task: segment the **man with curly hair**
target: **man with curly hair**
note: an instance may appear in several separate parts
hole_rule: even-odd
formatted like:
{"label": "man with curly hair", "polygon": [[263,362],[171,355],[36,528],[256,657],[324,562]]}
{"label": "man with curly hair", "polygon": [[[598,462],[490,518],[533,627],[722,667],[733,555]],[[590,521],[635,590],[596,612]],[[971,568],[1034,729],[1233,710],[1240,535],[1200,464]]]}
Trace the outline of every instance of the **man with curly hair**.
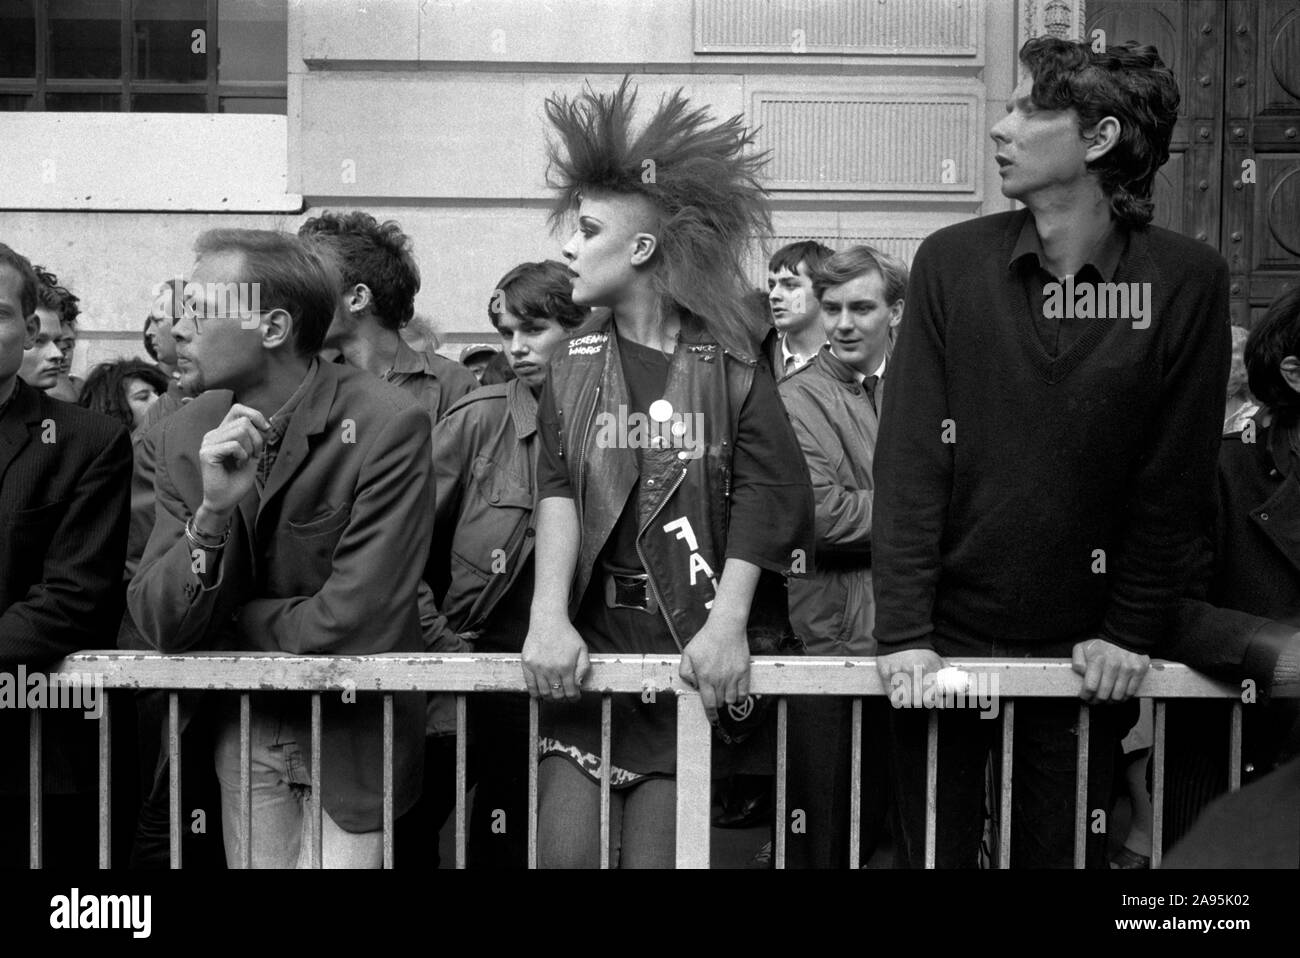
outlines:
{"label": "man with curly hair", "polygon": [[57,276],[38,266],[33,266],[38,278],[36,315],[39,322],[39,330],[24,352],[19,375],[28,385],[68,401],[75,401],[75,397],[54,395],[53,391],[60,383],[60,376],[64,369],[64,354],[60,344],[66,324],[74,323],[79,311],[78,298],[58,282]]}
{"label": "man with curly hair", "polygon": [[[873,556],[878,664],[894,704],[891,755],[900,809],[902,862],[917,868],[926,861],[927,713],[909,710],[949,657],[1071,658],[1089,708],[1090,751],[1087,810],[1074,807],[1080,703],[1062,699],[1021,701],[1015,711],[1010,863],[1018,867],[1070,866],[1077,816],[1108,807],[1113,745],[1133,721],[1123,703],[1138,691],[1170,610],[1188,580],[1200,522],[1213,505],[1214,473],[1229,353],[1227,266],[1212,248],[1152,225],[1152,181],[1167,158],[1179,101],[1176,82],[1154,48],[1125,44],[1095,53],[1088,44],[1039,37],[1019,52],[1025,74],[992,131],[1004,194],[1026,208],[967,221],[931,234],[916,255],[882,412],[875,464],[876,493]],[[974,867],[982,831],[986,760],[1001,739],[997,723],[953,708],[938,721],[938,798],[935,861],[940,867]],[[1088,832],[1088,863],[1103,863],[1105,835]]]}
{"label": "man with curly hair", "polygon": [[339,350],[346,363],[367,370],[406,391],[424,405],[434,423],[458,400],[479,385],[467,369],[431,351],[416,353],[398,332],[413,319],[415,294],[420,290],[420,276],[408,238],[394,220],[381,223],[364,210],[345,213],[326,211],[304,222],[297,235],[313,243],[331,258],[343,280],[335,317],[325,337],[324,348]]}

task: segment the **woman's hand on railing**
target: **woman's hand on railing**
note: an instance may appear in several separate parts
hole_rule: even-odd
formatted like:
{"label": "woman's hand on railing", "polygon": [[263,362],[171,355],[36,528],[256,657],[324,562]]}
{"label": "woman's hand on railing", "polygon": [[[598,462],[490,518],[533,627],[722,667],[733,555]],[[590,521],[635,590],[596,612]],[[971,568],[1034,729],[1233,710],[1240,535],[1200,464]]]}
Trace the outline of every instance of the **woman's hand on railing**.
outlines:
{"label": "woman's hand on railing", "polygon": [[540,617],[534,609],[529,630],[522,651],[522,666],[524,677],[530,696],[543,699],[577,701],[580,697],[580,685],[590,669],[587,646],[570,621],[562,615]]}
{"label": "woman's hand on railing", "polygon": [[700,693],[701,702],[711,721],[716,718],[717,710],[724,704],[733,705],[743,702],[749,694],[750,659],[746,629],[743,621],[720,620],[711,615],[704,625],[688,642],[682,653],[679,674],[683,681]]}
{"label": "woman's hand on railing", "polygon": [[877,657],[877,668],[892,706],[896,708],[920,708],[924,705],[923,694],[926,676],[939,672],[947,666],[946,661],[931,649],[910,649]]}
{"label": "woman's hand on railing", "polygon": [[1084,677],[1079,697],[1090,703],[1122,702],[1136,694],[1150,666],[1150,656],[1129,651],[1102,638],[1098,637],[1074,645],[1072,652],[1072,665],[1075,672]]}

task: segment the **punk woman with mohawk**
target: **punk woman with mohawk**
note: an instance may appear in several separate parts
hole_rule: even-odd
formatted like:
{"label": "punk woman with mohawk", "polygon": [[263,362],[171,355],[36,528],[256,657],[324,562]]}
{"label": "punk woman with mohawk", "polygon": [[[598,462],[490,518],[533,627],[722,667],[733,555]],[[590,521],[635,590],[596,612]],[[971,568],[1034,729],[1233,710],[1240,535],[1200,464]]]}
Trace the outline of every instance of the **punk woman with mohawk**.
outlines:
{"label": "punk woman with mohawk", "polygon": [[[548,99],[550,185],[557,190],[552,226],[576,214],[577,228],[562,250],[571,268],[575,304],[604,308],[557,353],[540,401],[536,583],[522,665],[530,694],[543,700],[538,863],[543,867],[595,867],[599,859],[600,702],[578,694],[590,653],[681,654],[681,678],[700,692],[704,705],[723,733],[752,710],[748,689],[750,651],[778,652],[791,637],[781,574],[799,554],[810,554],[814,510],[807,469],[750,325],[743,262],[747,245],[771,231],[765,192],[756,178],[767,157],[751,152],[753,135],[737,116],[720,123],[676,92],[665,97],[639,132],[633,126],[636,94],[626,77],[615,92]],[[675,847],[676,714],[673,696],[614,696],[611,756],[611,863],[623,867],[672,867]]]}

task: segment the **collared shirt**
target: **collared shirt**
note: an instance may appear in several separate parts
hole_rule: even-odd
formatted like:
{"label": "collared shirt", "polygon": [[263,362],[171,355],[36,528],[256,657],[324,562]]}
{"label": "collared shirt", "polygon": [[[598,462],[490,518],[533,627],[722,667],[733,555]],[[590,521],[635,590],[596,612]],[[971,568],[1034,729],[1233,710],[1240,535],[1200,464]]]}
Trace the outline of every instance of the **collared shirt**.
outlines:
{"label": "collared shirt", "polygon": [[807,355],[792,352],[788,346],[788,337],[784,335],[780,337],[780,348],[782,359],[782,366],[781,375],[788,375],[810,362],[816,356],[816,351]]}
{"label": "collared shirt", "polygon": [[[1070,315],[1059,317],[1047,317],[1045,306],[1047,285],[1060,281],[1046,268],[1046,257],[1033,215],[1026,218],[1008,264],[1008,269],[1019,269],[1029,306],[1031,318],[1046,353],[1053,359],[1065,353],[1091,323],[1093,319],[1075,317],[1072,310],[1065,311]],[[1075,284],[1112,282],[1127,244],[1127,234],[1113,224],[1091,252],[1075,277]]]}
{"label": "collared shirt", "polygon": [[876,382],[882,379],[888,359],[887,354],[881,361],[873,373],[869,377],[866,373],[855,372],[855,376],[860,384],[864,384],[867,379],[871,379]]}
{"label": "collared shirt", "polygon": [[888,358],[887,354],[881,361],[874,373],[870,375],[855,371],[855,377],[863,389],[874,411],[878,412],[878,405],[876,399],[876,390],[878,383],[882,380]]}
{"label": "collared shirt", "polygon": [[400,337],[392,367],[381,378],[405,391],[425,407],[433,424],[438,422],[450,407],[466,394],[479,387],[479,383],[468,369],[461,365],[431,352],[419,353]]}
{"label": "collared shirt", "polygon": [[1226,417],[1223,428],[1224,435],[1243,430],[1247,422],[1255,417],[1260,408],[1257,404],[1246,400],[1239,409],[1231,415]]}
{"label": "collared shirt", "polygon": [[269,478],[278,454],[279,446],[286,432],[292,415],[314,381],[318,366],[318,360],[313,359],[304,378],[291,396],[277,412],[270,417],[268,430],[264,438],[264,447],[257,471],[257,485],[260,493]]}

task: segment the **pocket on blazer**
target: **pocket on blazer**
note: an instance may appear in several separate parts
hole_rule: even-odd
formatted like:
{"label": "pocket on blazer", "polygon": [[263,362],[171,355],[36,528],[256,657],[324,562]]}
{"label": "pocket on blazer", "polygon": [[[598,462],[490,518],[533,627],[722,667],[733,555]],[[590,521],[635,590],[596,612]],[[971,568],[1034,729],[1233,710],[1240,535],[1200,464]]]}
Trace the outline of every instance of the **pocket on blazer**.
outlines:
{"label": "pocket on blazer", "polygon": [[279,596],[314,594],[332,573],[335,551],[350,518],[350,506],[346,505],[329,513],[303,521],[288,520],[285,524],[285,534],[278,537],[271,547],[267,570],[267,583],[271,594]]}
{"label": "pocket on blazer", "polygon": [[52,533],[61,521],[68,507],[68,500],[63,500],[35,508],[15,511],[8,518],[7,525],[16,537],[28,538]]}
{"label": "pocket on blazer", "polygon": [[296,538],[309,539],[334,533],[340,533],[346,526],[350,518],[350,505],[344,505],[333,511],[322,516],[303,522],[289,520],[287,524],[289,533]]}

